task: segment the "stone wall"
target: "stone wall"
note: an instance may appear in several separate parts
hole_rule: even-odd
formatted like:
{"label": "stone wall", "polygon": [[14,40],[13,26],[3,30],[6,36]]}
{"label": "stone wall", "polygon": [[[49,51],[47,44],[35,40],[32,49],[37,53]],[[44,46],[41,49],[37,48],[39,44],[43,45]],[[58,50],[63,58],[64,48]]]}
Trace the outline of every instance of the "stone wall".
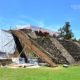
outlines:
{"label": "stone wall", "polygon": [[80,59],[80,47],[73,42],[74,41],[63,40],[59,40],[59,41],[64,47],[73,57],[76,61],[79,61]]}
{"label": "stone wall", "polygon": [[66,59],[62,56],[60,51],[58,50],[56,46],[52,44],[52,42],[49,38],[45,37],[40,37],[35,40],[40,46],[41,46],[48,52],[52,55],[53,59],[55,62],[55,63],[60,64],[67,63]]}

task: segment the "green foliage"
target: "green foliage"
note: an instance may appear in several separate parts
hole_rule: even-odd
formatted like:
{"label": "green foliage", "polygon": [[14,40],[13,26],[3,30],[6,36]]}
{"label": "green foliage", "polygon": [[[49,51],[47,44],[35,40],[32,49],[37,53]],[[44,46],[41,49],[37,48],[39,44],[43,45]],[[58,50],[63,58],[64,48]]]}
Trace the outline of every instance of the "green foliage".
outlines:
{"label": "green foliage", "polygon": [[76,37],[75,39],[74,37],[73,41],[77,41]]}
{"label": "green foliage", "polygon": [[70,29],[70,23],[69,22],[65,22],[65,25],[57,31],[59,31],[59,38],[65,39],[69,40],[73,38],[73,34],[71,30]]}
{"label": "green foliage", "polygon": [[80,38],[78,41],[80,42]]}
{"label": "green foliage", "polygon": [[80,66],[65,68],[64,68],[60,66],[60,67],[53,68],[45,67],[33,69],[25,68],[18,68],[14,69],[8,68],[0,68],[0,80],[80,80]]}
{"label": "green foliage", "polygon": [[77,41],[80,45],[80,39],[79,39]]}

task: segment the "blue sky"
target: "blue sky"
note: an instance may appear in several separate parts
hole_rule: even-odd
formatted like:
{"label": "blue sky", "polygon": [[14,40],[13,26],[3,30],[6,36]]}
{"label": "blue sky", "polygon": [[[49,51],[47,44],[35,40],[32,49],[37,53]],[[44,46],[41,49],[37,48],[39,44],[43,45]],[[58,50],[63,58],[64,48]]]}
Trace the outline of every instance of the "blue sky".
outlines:
{"label": "blue sky", "polygon": [[41,27],[42,27],[53,30],[53,31],[57,31],[57,29],[58,29],[64,25],[66,21],[70,21],[71,25],[71,28],[73,32],[74,33],[76,38],[80,38],[80,21],[79,23],[80,19],[80,0],[0,0],[0,29],[10,29],[10,27],[13,28],[15,28],[16,25],[24,25],[28,24],[37,25]]}

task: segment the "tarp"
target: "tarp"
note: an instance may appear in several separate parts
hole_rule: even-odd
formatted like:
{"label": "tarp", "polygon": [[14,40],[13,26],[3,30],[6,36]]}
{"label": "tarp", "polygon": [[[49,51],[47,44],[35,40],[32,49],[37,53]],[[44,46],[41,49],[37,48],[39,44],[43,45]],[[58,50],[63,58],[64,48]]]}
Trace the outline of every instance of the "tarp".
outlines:
{"label": "tarp", "polygon": [[16,46],[14,39],[11,33],[7,31],[1,30],[0,31],[0,52],[4,52],[8,54],[13,54],[15,52]]}

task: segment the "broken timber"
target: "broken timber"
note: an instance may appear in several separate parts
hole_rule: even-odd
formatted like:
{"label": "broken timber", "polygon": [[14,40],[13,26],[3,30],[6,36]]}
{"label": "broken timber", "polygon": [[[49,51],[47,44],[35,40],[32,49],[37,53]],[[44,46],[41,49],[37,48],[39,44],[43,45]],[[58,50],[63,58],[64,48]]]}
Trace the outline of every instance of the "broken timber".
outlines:
{"label": "broken timber", "polygon": [[36,55],[45,60],[45,62],[47,62],[50,66],[54,67],[57,66],[52,60],[51,58],[50,58],[44,53],[38,49],[35,45],[31,44],[31,43],[28,36],[23,32],[20,30],[13,30],[11,31],[12,33],[13,34],[21,40],[23,44],[29,48],[29,49],[33,49],[32,50]]}

